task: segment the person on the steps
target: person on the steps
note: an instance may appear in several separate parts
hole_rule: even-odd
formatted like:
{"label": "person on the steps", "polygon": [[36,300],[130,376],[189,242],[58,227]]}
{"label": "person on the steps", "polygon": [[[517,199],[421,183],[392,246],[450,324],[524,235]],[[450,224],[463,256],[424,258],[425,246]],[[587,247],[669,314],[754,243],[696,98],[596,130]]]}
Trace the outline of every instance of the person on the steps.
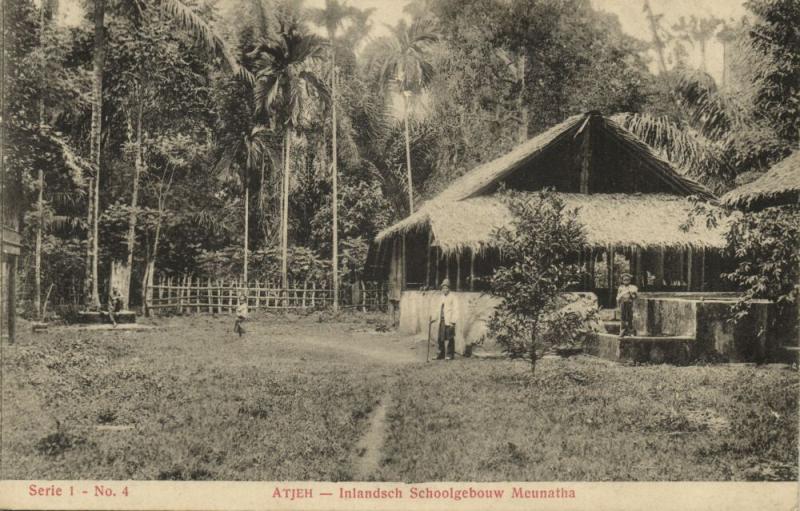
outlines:
{"label": "person on the steps", "polygon": [[619,287],[616,299],[620,308],[621,320],[621,325],[620,336],[636,335],[633,326],[633,300],[638,296],[638,288],[631,283],[632,277],[628,272],[621,275],[622,285]]}
{"label": "person on the steps", "polygon": [[118,326],[117,325],[115,314],[121,311],[123,306],[123,299],[122,294],[118,288],[115,285],[112,289],[111,294],[109,298],[108,311],[108,315],[111,322],[114,326]]}
{"label": "person on the steps", "polygon": [[248,304],[246,295],[243,293],[239,295],[238,304],[236,310],[236,315],[237,317],[234,328],[234,332],[238,334],[241,337],[245,332],[243,324],[247,319],[248,313]]}
{"label": "person on the steps", "polygon": [[453,360],[455,348],[455,332],[458,316],[456,301],[454,295],[450,294],[450,284],[449,279],[445,278],[442,282],[441,286],[442,294],[439,309],[439,319],[438,352],[437,360]]}

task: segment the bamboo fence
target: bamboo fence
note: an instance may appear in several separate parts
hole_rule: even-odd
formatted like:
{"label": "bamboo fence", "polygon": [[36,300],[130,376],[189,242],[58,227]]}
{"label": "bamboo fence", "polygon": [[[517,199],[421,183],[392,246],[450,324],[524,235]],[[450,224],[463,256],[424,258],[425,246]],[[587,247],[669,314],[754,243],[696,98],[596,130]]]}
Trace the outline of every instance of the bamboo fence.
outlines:
{"label": "bamboo fence", "polygon": [[[250,310],[297,311],[329,309],[333,302],[333,291],[329,283],[312,281],[290,282],[289,288],[283,288],[278,284],[258,281],[244,282],[204,279],[186,275],[181,277],[160,277],[154,285],[147,288],[145,309],[157,312],[168,310],[181,314],[192,313],[204,313],[213,314],[234,312],[237,306],[240,293],[246,295]],[[387,283],[358,281],[351,284],[340,286],[339,301],[340,308],[365,310],[385,310],[387,305]]]}

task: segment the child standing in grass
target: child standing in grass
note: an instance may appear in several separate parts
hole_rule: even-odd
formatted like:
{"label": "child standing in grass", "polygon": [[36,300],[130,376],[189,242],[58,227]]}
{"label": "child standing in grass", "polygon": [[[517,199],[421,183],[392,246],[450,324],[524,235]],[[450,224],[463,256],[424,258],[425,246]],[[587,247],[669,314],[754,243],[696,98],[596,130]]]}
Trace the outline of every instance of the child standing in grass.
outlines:
{"label": "child standing in grass", "polygon": [[245,294],[241,293],[238,299],[238,304],[236,310],[236,314],[237,318],[235,323],[234,332],[237,333],[240,337],[246,332],[242,324],[247,320],[248,312],[248,307],[247,298]]}
{"label": "child standing in grass", "polygon": [[618,288],[617,299],[620,308],[621,318],[621,336],[635,335],[633,328],[633,301],[638,294],[638,288],[631,283],[633,277],[628,273],[624,273],[621,277],[622,281],[622,285]]}

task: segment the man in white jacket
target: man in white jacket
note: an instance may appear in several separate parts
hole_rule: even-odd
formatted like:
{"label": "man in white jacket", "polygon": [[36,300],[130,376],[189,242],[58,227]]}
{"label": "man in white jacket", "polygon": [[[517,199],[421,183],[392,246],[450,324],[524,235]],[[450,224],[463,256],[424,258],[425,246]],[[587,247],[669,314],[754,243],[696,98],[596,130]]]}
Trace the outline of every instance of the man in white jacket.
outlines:
{"label": "man in white jacket", "polygon": [[455,349],[455,330],[458,318],[458,313],[456,301],[454,295],[450,294],[450,284],[449,279],[445,278],[441,285],[442,294],[439,309],[439,317],[438,354],[437,359],[453,360]]}

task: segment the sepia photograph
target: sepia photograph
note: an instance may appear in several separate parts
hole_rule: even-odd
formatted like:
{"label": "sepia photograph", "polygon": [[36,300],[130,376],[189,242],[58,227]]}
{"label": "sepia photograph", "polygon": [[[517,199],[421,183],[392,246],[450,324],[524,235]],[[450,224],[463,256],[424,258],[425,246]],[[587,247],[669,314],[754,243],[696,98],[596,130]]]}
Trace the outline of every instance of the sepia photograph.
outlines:
{"label": "sepia photograph", "polygon": [[2,268],[0,284],[0,509],[799,509],[800,344],[800,0],[2,0]]}

